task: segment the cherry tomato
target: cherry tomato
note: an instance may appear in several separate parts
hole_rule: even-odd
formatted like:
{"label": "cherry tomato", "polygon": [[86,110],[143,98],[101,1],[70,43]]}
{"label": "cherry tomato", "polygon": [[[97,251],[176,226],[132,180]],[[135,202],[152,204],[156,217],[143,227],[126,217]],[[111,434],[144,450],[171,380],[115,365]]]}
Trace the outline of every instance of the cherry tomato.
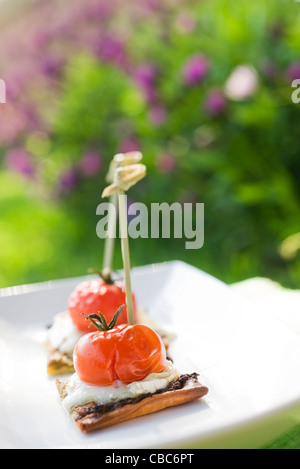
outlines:
{"label": "cherry tomato", "polygon": [[[73,322],[79,331],[84,333],[98,330],[88,321],[86,321],[84,315],[98,314],[100,311],[105,317],[109,323],[112,319],[117,309],[122,305],[126,303],[126,296],[124,286],[122,282],[116,282],[112,284],[108,284],[102,279],[97,279],[95,280],[87,281],[80,284],[70,296],[68,304],[68,309]],[[117,325],[126,323],[128,322],[127,313],[127,308],[125,307],[117,321]],[[133,295],[134,314],[136,319],[137,311],[136,302],[134,294]]]}
{"label": "cherry tomato", "polygon": [[94,332],[83,336],[76,345],[73,356],[74,365],[75,369],[81,380],[89,384],[100,386],[109,386],[114,384],[119,381],[125,384],[129,384],[135,381],[140,381],[147,377],[150,373],[158,373],[163,371],[166,365],[166,349],[160,337],[155,331],[144,325],[130,325],[126,324],[117,326],[111,330]]}

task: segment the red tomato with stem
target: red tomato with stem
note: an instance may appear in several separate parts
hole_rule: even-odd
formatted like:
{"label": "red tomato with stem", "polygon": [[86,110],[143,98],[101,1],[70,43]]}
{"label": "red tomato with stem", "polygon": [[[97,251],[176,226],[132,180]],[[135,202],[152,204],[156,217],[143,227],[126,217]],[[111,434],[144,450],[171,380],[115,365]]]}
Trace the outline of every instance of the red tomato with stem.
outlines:
{"label": "red tomato with stem", "polygon": [[131,325],[127,324],[116,326],[113,324],[107,325],[105,319],[98,317],[96,322],[97,315],[92,315],[91,319],[95,325],[101,325],[101,330],[83,336],[76,345],[73,356],[74,365],[75,369],[81,380],[91,385],[104,386],[110,386],[120,381],[125,384],[129,384],[135,381],[140,381],[147,377],[150,373],[158,373],[163,371],[166,365],[166,350],[163,342],[159,335],[149,327],[142,325]]}
{"label": "red tomato with stem", "polygon": [[[96,314],[100,311],[104,314],[108,321],[112,320],[117,309],[122,305],[126,303],[126,296],[124,284],[120,281],[107,283],[104,279],[99,278],[94,280],[84,282],[79,285],[70,296],[68,303],[68,310],[73,322],[79,331],[85,333],[98,330],[94,325],[90,325],[85,319],[83,315],[87,315]],[[127,309],[125,306],[118,320],[117,325],[126,323],[128,322],[127,313]],[[134,315],[136,320],[137,314],[137,309],[135,295],[133,294]]]}

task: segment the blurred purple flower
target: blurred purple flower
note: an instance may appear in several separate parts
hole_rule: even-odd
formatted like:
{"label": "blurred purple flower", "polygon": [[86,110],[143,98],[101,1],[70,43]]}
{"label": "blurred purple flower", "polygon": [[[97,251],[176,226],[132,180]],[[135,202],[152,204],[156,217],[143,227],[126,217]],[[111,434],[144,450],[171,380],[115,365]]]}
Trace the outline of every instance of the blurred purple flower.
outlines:
{"label": "blurred purple flower", "polygon": [[22,107],[22,111],[27,123],[27,128],[33,130],[44,130],[46,129],[42,129],[43,125],[43,123],[37,113],[39,111],[29,104],[27,104]]}
{"label": "blurred purple flower", "polygon": [[227,103],[226,98],[221,90],[213,90],[211,91],[210,91],[206,98],[205,103],[205,109],[208,114],[212,116],[218,116],[224,113]]}
{"label": "blurred purple flower", "polygon": [[197,84],[203,82],[209,72],[210,64],[207,58],[203,55],[195,55],[188,60],[184,66],[182,71],[184,80],[187,85],[192,85]]}
{"label": "blurred purple flower", "polygon": [[59,180],[58,189],[59,194],[66,194],[70,192],[77,186],[78,182],[79,181],[77,168],[71,168],[62,173]]}
{"label": "blurred purple flower", "polygon": [[95,0],[84,5],[84,14],[87,19],[90,20],[106,19],[112,12],[112,5],[105,1],[103,1]]}
{"label": "blurred purple flower", "polygon": [[150,110],[150,118],[153,124],[157,126],[159,126],[163,124],[166,120],[167,116],[167,112],[165,108],[163,106],[159,105],[154,105]]}
{"label": "blurred purple flower", "polygon": [[135,70],[134,76],[138,84],[145,85],[154,84],[155,81],[157,77],[157,70],[155,66],[148,64],[144,64],[140,66]]}
{"label": "blurred purple flower", "polygon": [[128,62],[127,60],[125,46],[123,41],[111,35],[106,35],[99,40],[97,40],[93,46],[94,52],[101,61],[106,62],[112,63],[123,68],[127,68]]}
{"label": "blurred purple flower", "polygon": [[175,157],[171,154],[167,152],[165,152],[158,156],[157,162],[157,166],[160,171],[165,173],[169,173],[173,171],[175,169],[176,165],[176,161]]}
{"label": "blurred purple flower", "polygon": [[111,37],[107,36],[104,41],[103,43],[102,50],[102,56],[103,60],[107,60],[109,61],[118,59],[123,56],[124,48],[124,44],[119,40],[113,37]]}
{"label": "blurred purple flower", "polygon": [[28,178],[32,178],[35,174],[35,170],[33,162],[31,156],[24,148],[17,147],[8,151],[5,157],[5,165],[9,170],[14,172],[19,173]]}
{"label": "blurred purple flower", "polygon": [[265,59],[261,66],[261,72],[262,74],[267,80],[272,81],[275,79],[278,74],[278,68],[277,64],[272,61],[267,59],[266,61]]}
{"label": "blurred purple flower", "polygon": [[76,22],[79,18],[79,13],[75,8],[74,10],[70,9],[67,15],[63,16],[58,15],[56,19],[50,26],[48,33],[51,40],[64,40],[68,38],[70,34],[74,31],[74,27]]}
{"label": "blurred purple flower", "polygon": [[196,25],[196,21],[194,17],[190,14],[185,12],[179,14],[176,20],[176,26],[179,32],[183,34],[187,34],[193,32],[195,29]]}
{"label": "blurred purple flower", "polygon": [[154,11],[158,10],[161,6],[161,2],[158,0],[145,0],[145,6],[150,10]]}
{"label": "blurred purple flower", "polygon": [[99,173],[101,169],[102,165],[102,159],[98,152],[93,151],[89,151],[91,152],[86,153],[81,160],[79,166],[81,171],[83,175],[88,177],[92,177]]}
{"label": "blurred purple flower", "polygon": [[294,62],[296,63],[291,64],[287,71],[287,74],[288,78],[291,82],[297,79],[300,79],[300,62]]}
{"label": "blurred purple flower", "polygon": [[131,137],[127,137],[121,144],[120,147],[120,151],[121,153],[125,153],[133,151],[137,151],[140,149],[140,145],[136,138],[133,136],[129,136]]}
{"label": "blurred purple flower", "polygon": [[57,74],[61,69],[63,67],[64,61],[60,59],[56,58],[47,57],[42,60],[40,71],[41,69],[41,73],[50,78]]}
{"label": "blurred purple flower", "polygon": [[34,31],[33,33],[32,42],[34,48],[35,46],[37,50],[43,50],[48,44],[51,39],[51,35],[48,31],[40,30],[36,30],[38,31]]}
{"label": "blurred purple flower", "polygon": [[156,97],[156,92],[155,88],[157,77],[157,71],[156,67],[150,64],[143,64],[137,68],[134,72],[133,77],[134,80],[137,84],[147,100],[147,101],[151,102],[155,101]]}

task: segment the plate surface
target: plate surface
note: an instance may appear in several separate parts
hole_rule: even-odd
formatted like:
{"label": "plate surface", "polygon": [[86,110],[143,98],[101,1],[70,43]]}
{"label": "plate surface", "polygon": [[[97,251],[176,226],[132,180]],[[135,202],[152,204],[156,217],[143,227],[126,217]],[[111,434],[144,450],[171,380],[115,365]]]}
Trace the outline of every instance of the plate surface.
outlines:
{"label": "plate surface", "polygon": [[197,371],[200,375],[200,381],[210,389],[209,394],[201,400],[130,421],[97,433],[82,435],[61,407],[54,380],[46,375],[46,354],[43,343],[47,328],[55,314],[65,310],[69,294],[83,278],[78,278],[0,290],[0,448],[157,448],[234,447],[253,447],[263,444],[295,423],[300,407],[300,338],[280,322],[262,314],[220,281],[184,263],[175,262],[136,268],[132,272],[132,283],[139,304],[157,324],[177,335],[171,347],[171,354],[178,369],[183,373]]}

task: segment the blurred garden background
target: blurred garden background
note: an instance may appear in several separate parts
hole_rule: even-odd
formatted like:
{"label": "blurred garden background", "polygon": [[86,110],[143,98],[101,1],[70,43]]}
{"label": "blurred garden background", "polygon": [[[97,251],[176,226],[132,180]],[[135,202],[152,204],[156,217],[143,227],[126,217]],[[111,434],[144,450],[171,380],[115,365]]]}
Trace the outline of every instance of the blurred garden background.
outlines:
{"label": "blurred garden background", "polygon": [[[137,149],[143,153],[149,175],[128,193],[131,202],[201,202],[205,204],[205,244],[199,251],[186,250],[184,240],[143,239],[129,240],[133,266],[179,259],[189,263],[229,283],[255,276],[268,277],[292,288],[300,288],[300,105],[292,102],[292,81],[300,77],[300,4],[291,0],[130,0],[102,0],[26,1],[9,0],[10,6],[15,8],[7,16],[0,14],[0,78],[6,82],[6,104],[0,104],[0,287],[82,275],[91,267],[102,268],[104,242],[96,236],[97,211],[109,164],[115,153]],[[115,269],[122,268],[121,253],[117,244],[114,262]]]}

